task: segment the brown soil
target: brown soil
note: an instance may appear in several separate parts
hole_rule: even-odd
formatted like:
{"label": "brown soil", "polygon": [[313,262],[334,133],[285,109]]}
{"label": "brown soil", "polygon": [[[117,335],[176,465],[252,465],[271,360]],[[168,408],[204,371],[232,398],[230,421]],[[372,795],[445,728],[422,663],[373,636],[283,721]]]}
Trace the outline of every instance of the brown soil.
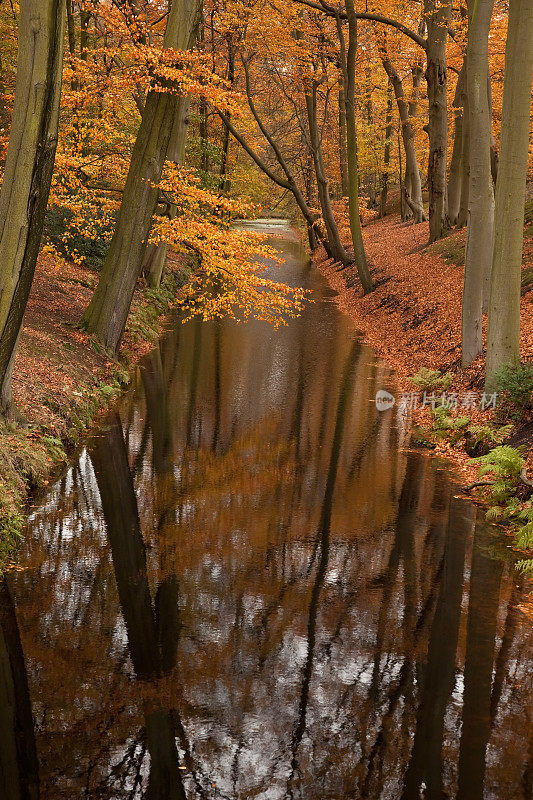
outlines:
{"label": "brown soil", "polygon": [[[399,388],[406,391],[415,389],[407,379],[423,367],[454,373],[455,377],[451,389],[458,392],[470,390],[483,391],[484,361],[480,356],[466,371],[460,368],[461,344],[461,301],[463,277],[463,267],[443,257],[441,243],[427,247],[429,231],[428,224],[403,223],[397,213],[373,220],[364,227],[364,242],[376,288],[364,297],[357,284],[357,274],[339,271],[338,266],[325,258],[324,252],[318,252],[316,265],[338,294],[336,301],[341,309],[352,318],[366,340],[395,371]],[[521,357],[523,361],[533,361],[533,290],[522,297],[521,318]],[[448,456],[472,479],[475,473],[464,450],[444,443],[436,448]],[[453,232],[446,242],[446,252],[460,251],[465,232]],[[531,266],[533,258],[533,242],[529,238],[525,240],[524,267]],[[533,467],[532,437],[528,437],[526,444],[529,448],[528,466]],[[473,416],[488,421],[486,412],[474,412]],[[355,285],[352,290],[345,285],[353,280]],[[484,319],[484,337],[487,330]],[[524,418],[524,425],[531,421]]]}
{"label": "brown soil", "polygon": [[[13,393],[17,407],[30,424],[39,425],[61,437],[70,405],[76,405],[80,387],[108,381],[117,365],[105,356],[93,337],[76,328],[89,302],[98,278],[97,272],[59,260],[41,253],[25,316],[22,334],[16,358],[13,376]],[[135,362],[151,349],[151,342],[126,330],[122,347],[130,362]],[[143,302],[141,293],[137,291],[134,300],[134,307]],[[179,264],[172,259],[171,268]]]}

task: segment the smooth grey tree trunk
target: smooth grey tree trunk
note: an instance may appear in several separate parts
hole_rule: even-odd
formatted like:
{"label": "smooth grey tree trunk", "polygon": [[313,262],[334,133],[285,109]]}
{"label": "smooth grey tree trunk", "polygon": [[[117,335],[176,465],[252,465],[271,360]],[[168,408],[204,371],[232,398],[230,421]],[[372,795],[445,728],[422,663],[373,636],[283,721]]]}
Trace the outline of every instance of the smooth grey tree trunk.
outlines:
{"label": "smooth grey tree trunk", "polygon": [[405,97],[403,83],[385,51],[381,52],[383,66],[393,86],[399,114],[402,136],[406,158],[406,178],[405,183],[406,203],[412,212],[415,224],[426,220],[422,199],[422,192],[419,168],[416,155],[414,139],[414,131],[409,112],[409,107]]}
{"label": "smooth grey tree trunk", "polygon": [[345,4],[348,21],[348,49],[346,55],[346,116],[348,171],[349,201],[349,217],[352,242],[357,270],[364,294],[373,290],[373,283],[368,266],[364,248],[359,210],[359,179],[358,175],[357,140],[355,108],[356,68],[357,46],[357,19],[353,0],[345,0]]}
{"label": "smooth grey tree trunk", "polygon": [[449,175],[447,191],[447,212],[450,225],[455,226],[457,223],[461,198],[462,184],[462,147],[463,125],[463,112],[462,108],[456,108],[454,118],[454,139],[449,171]]}
{"label": "smooth grey tree trunk", "polygon": [[462,93],[463,118],[462,123],[462,146],[461,169],[461,192],[457,222],[457,227],[462,228],[467,225],[468,217],[469,196],[470,182],[470,121],[468,95],[466,90],[467,76],[467,69],[465,63],[464,83]]}
{"label": "smooth grey tree trunk", "polygon": [[488,319],[487,354],[486,374],[488,387],[493,382],[495,374],[502,366],[520,362],[520,293],[524,215],[524,206],[529,138],[531,91],[533,64],[533,0],[510,0],[506,51],[499,164],[496,189],[494,238]]}
{"label": "smooth grey tree trunk", "polygon": [[428,173],[430,242],[440,239],[447,230],[446,203],[447,141],[448,122],[447,117],[447,88],[446,43],[451,7],[449,0],[439,3],[435,0],[424,0],[424,11],[428,32],[426,49],[427,57],[426,77],[428,89],[429,117],[428,123],[429,141],[429,154]]}
{"label": "smooth grey tree trunk", "polygon": [[[149,243],[146,249],[142,267],[142,272],[150,288],[158,288],[160,285],[168,251],[168,243],[162,242],[158,244]],[[176,111],[177,115],[174,140],[170,142],[167,155],[167,159],[178,165],[182,164],[184,159],[188,128],[189,120],[189,101],[184,97],[178,104]],[[177,210],[175,204],[166,204],[166,215],[171,219],[175,218]]]}
{"label": "smooth grey tree trunk", "polygon": [[[170,144],[186,134],[186,130],[175,130],[180,121],[179,105],[187,100],[169,91],[151,91],[148,95],[133,152],[115,230],[97,288],[81,321],[82,327],[97,336],[109,352],[118,352],[145,253],[146,245],[157,204],[159,183]],[[174,0],[170,8],[164,40],[164,47],[181,50],[190,49],[194,44],[202,0]]]}
{"label": "smooth grey tree trunk", "polygon": [[466,58],[459,73],[453,102],[454,114],[454,137],[452,153],[450,164],[447,191],[447,213],[450,224],[454,226],[457,224],[461,199],[463,151],[463,89],[465,80]]}
{"label": "smooth grey tree trunk", "polygon": [[470,136],[470,179],[467,240],[466,244],[462,312],[462,365],[466,368],[482,351],[482,314],[487,305],[493,240],[494,202],[490,154],[491,124],[487,88],[488,52],[488,38],[494,0],[468,0],[468,14],[469,18],[467,52],[467,83]]}
{"label": "smooth grey tree trunk", "polygon": [[40,245],[54,164],[57,142],[63,59],[65,12],[65,0],[22,0],[20,16],[17,69],[13,115],[0,199],[0,413],[9,416],[12,411],[11,379],[16,348],[33,279]]}

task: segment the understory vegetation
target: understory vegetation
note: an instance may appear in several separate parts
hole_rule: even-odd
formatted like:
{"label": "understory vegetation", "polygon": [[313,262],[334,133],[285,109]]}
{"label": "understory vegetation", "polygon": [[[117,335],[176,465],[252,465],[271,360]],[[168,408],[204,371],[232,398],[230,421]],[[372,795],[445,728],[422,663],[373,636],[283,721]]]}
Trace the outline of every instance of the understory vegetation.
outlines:
{"label": "understory vegetation", "polygon": [[[520,551],[533,551],[533,482],[527,478],[525,445],[512,446],[506,442],[513,440],[513,434],[522,422],[533,419],[533,364],[526,364],[518,366],[506,366],[497,373],[495,387],[499,401],[489,421],[480,420],[479,412],[474,420],[461,409],[447,404],[445,391],[451,383],[452,374],[442,375],[439,371],[423,368],[409,380],[423,392],[444,392],[429,408],[431,422],[414,427],[414,442],[431,447],[444,440],[456,448],[464,450],[471,458],[471,464],[476,466],[479,480],[466,487],[467,491],[476,490],[487,508],[486,515],[488,520],[505,525],[513,535],[515,547]],[[516,563],[518,568],[533,575],[533,552]]]}

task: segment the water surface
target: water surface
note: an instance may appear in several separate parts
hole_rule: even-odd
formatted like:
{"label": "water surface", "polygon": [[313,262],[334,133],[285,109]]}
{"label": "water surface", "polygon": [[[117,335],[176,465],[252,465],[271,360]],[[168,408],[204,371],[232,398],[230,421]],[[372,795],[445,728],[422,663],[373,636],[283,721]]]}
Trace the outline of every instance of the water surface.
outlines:
{"label": "water surface", "polygon": [[27,570],[10,575],[0,595],[0,782],[6,798],[118,800],[217,798],[275,800],[328,800],[445,798],[511,800],[531,797],[533,775],[531,627],[516,609],[524,587],[514,571],[511,550],[471,504],[456,498],[449,472],[434,458],[404,449],[405,430],[395,410],[379,413],[371,402],[377,389],[391,387],[387,371],[329,299],[331,294],[289,240],[281,277],[314,288],[316,302],[281,332],[257,322],[178,323],[141,366],[131,390],[64,476],[50,489],[30,515],[22,560]]}

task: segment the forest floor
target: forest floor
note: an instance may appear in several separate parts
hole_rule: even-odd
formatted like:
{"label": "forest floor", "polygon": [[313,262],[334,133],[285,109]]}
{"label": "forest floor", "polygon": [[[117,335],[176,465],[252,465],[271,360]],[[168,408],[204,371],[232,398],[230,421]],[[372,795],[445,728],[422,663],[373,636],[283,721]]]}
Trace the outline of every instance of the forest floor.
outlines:
{"label": "forest floor", "polygon": [[94,337],[76,327],[94,291],[98,276],[93,270],[64,261],[42,251],[39,258],[14,366],[13,391],[16,411],[25,421],[25,425],[5,424],[0,428],[0,570],[9,560],[24,521],[24,507],[29,491],[47,484],[54,471],[67,461],[67,450],[74,448],[98,416],[122,391],[129,381],[131,367],[150,350],[163,329],[166,318],[187,270],[182,261],[172,256],[168,259],[165,282],[159,291],[137,289],[124,337],[120,363],[107,357]]}
{"label": "forest floor", "polygon": [[[365,247],[376,289],[365,297],[357,286],[357,276],[338,271],[338,266],[327,259],[323,250],[317,254],[316,265],[338,294],[335,300],[340,308],[351,317],[365,339],[394,370],[398,390],[409,405],[418,404],[418,409],[412,409],[413,421],[419,425],[430,425],[431,416],[427,407],[420,408],[424,395],[407,379],[423,368],[435,369],[443,373],[453,373],[453,380],[446,393],[458,393],[458,413],[467,414],[474,424],[485,424],[493,419],[494,413],[489,409],[481,410],[484,378],[484,360],[480,357],[467,369],[461,370],[461,304],[466,230],[454,231],[442,241],[428,245],[429,223],[414,224],[401,221],[400,214],[391,214],[381,219],[368,216],[363,231]],[[434,446],[436,451],[452,460],[462,474],[463,480],[468,484],[476,479],[477,469],[461,444],[444,438]],[[533,284],[523,296],[521,307],[521,361],[533,361]],[[526,463],[531,477],[533,470],[533,421],[524,416],[517,425],[517,431],[511,443],[523,443],[526,449]],[[524,269],[531,267],[533,260],[533,237],[531,224],[524,245]],[[353,289],[346,287],[346,277],[356,280]],[[486,337],[486,317],[482,332]],[[417,399],[406,398],[414,392]]]}

